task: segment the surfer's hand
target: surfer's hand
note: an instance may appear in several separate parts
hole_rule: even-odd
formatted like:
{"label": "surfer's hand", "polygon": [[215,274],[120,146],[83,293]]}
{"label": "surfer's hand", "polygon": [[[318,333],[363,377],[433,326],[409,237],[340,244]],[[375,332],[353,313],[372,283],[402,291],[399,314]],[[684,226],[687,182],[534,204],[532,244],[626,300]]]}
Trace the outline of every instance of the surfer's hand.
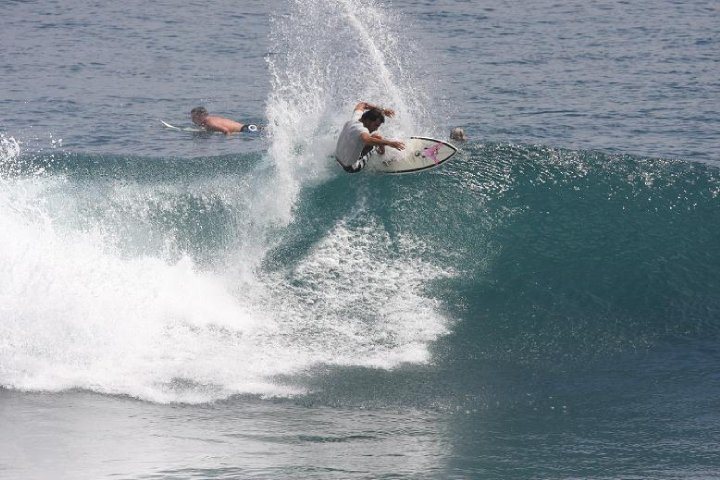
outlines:
{"label": "surfer's hand", "polygon": [[395,114],[394,110],[390,109],[383,109],[383,114],[388,117],[393,117]]}
{"label": "surfer's hand", "polygon": [[389,141],[388,144],[388,146],[398,150],[404,150],[405,148],[405,146],[403,142],[397,141]]}

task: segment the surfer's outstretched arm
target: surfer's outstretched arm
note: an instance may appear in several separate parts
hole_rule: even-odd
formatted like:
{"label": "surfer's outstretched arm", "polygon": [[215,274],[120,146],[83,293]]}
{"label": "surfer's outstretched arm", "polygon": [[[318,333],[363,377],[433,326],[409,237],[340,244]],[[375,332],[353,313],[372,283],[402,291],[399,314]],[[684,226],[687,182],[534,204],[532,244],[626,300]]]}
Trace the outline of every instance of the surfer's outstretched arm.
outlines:
{"label": "surfer's outstretched arm", "polygon": [[382,112],[385,116],[389,117],[393,117],[395,113],[393,109],[387,109],[365,102],[360,102],[355,106],[354,110],[357,111],[359,110],[364,112],[365,111],[373,109],[376,109]]}
{"label": "surfer's outstretched arm", "polygon": [[361,138],[364,144],[368,146],[377,146],[383,148],[381,153],[385,153],[384,152],[384,146],[389,146],[397,150],[404,150],[405,146],[403,142],[395,140],[390,140],[383,138],[380,134],[376,133],[371,134],[367,133],[362,133]]}

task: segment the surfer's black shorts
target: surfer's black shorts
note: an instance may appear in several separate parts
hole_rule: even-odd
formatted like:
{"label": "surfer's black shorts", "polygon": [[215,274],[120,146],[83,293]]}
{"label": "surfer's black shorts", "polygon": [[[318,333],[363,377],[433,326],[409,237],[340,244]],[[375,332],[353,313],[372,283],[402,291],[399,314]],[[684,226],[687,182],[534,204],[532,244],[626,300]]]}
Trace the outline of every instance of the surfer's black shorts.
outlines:
{"label": "surfer's black shorts", "polygon": [[361,171],[365,167],[369,157],[370,153],[372,153],[373,149],[371,149],[367,152],[363,152],[358,160],[351,165],[352,166],[347,166],[343,165],[340,161],[336,159],[343,169],[348,173],[357,173]]}
{"label": "surfer's black shorts", "polygon": [[361,160],[357,161],[359,162],[355,162],[352,166],[346,166],[341,164],[342,168],[348,173],[357,173],[361,171],[364,167],[366,162],[362,162],[362,164],[360,164]]}

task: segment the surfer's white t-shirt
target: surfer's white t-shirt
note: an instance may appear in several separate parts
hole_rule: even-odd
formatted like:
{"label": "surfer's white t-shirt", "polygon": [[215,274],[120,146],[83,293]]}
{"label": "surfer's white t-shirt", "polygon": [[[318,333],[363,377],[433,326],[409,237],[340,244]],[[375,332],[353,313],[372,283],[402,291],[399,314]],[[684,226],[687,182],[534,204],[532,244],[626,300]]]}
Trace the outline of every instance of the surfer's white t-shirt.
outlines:
{"label": "surfer's white t-shirt", "polygon": [[339,163],[347,167],[351,167],[359,159],[365,144],[361,137],[362,133],[371,133],[359,120],[363,113],[363,110],[354,110],[352,120],[346,122],[339,136],[336,147],[335,156]]}

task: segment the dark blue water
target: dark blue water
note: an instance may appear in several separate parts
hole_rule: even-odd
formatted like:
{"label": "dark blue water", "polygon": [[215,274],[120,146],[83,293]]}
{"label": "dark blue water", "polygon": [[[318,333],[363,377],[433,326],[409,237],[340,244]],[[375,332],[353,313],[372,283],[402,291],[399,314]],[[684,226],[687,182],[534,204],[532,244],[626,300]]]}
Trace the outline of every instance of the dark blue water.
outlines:
{"label": "dark blue water", "polygon": [[[227,2],[186,4],[129,2],[112,6],[89,2],[5,2],[0,22],[1,110],[0,124],[0,478],[713,478],[719,476],[720,382],[720,171],[718,167],[718,7],[711,2],[597,3],[591,4],[296,0],[247,5]],[[444,138],[452,126],[463,126],[470,137],[457,158],[435,171],[406,176],[346,175],[329,158],[338,129],[358,99],[381,103],[399,111],[382,129],[389,135],[425,134]],[[188,111],[201,103],[214,113],[269,125],[263,136],[227,136],[165,131],[158,120],[189,126]]]}

